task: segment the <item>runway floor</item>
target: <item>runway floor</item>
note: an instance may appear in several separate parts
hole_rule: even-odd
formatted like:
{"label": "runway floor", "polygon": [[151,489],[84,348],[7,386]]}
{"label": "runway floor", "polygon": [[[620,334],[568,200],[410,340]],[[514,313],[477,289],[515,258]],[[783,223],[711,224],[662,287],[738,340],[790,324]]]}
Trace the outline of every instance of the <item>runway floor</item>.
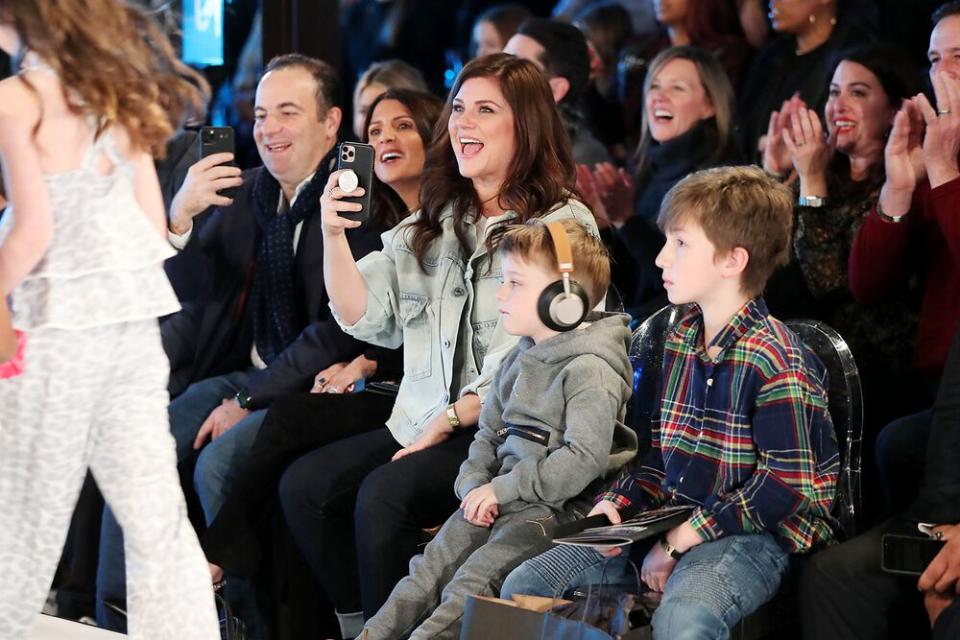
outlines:
{"label": "runway floor", "polygon": [[27,640],[117,640],[124,637],[124,635],[69,621],[41,614],[36,620]]}

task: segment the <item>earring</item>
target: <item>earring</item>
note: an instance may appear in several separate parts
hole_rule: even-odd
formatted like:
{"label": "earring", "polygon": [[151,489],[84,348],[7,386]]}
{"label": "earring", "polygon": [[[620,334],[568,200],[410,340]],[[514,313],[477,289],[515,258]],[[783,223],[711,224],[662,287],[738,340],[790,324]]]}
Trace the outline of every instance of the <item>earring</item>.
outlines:
{"label": "earring", "polygon": [[808,17],[810,24],[815,24],[816,22],[816,15],[812,13]]}
{"label": "earring", "polygon": [[837,18],[834,16],[835,17],[831,17],[830,22],[831,26],[836,26],[837,22]]}

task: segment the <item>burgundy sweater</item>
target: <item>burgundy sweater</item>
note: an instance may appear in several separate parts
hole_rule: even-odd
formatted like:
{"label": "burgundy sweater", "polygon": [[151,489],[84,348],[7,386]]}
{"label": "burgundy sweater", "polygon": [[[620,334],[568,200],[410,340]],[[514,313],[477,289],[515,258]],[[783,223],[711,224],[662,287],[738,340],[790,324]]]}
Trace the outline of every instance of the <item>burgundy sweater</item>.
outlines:
{"label": "burgundy sweater", "polygon": [[923,280],[923,295],[914,352],[914,366],[921,371],[938,372],[943,366],[953,336],[960,322],[960,177],[933,189],[926,180],[917,186],[909,214],[898,224],[885,221],[876,212],[876,204],[864,220],[855,238],[849,260],[849,284],[856,301],[867,304],[878,303],[913,274],[919,273]]}

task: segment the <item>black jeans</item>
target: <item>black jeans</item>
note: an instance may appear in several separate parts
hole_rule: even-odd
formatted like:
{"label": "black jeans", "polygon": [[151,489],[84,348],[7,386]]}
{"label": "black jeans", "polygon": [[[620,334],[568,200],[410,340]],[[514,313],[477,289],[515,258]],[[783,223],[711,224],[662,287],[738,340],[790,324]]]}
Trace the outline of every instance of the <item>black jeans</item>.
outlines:
{"label": "black jeans", "polygon": [[307,561],[340,613],[362,611],[370,618],[386,600],[396,583],[407,574],[409,559],[417,553],[423,536],[423,528],[439,525],[460,506],[453,490],[453,483],[473,439],[474,429],[457,432],[448,441],[393,462],[389,460],[400,447],[387,429],[382,429],[334,443],[305,455],[288,468],[280,483],[280,500],[289,527]]}
{"label": "black jeans", "polygon": [[929,625],[923,604],[923,596],[917,589],[918,576],[899,576],[883,572],[880,567],[882,534],[890,532],[920,535],[915,524],[900,518],[893,518],[844,543],[814,554],[805,564],[801,574],[800,597],[804,638],[811,640],[829,639],[834,640],[873,640],[901,638],[922,639],[929,633]]}
{"label": "black jeans", "polygon": [[271,517],[276,512],[278,487],[285,468],[301,456],[321,447],[371,430],[381,430],[392,409],[395,398],[370,392],[353,394],[295,394],[275,401],[266,416],[239,481],[202,538],[202,544],[208,559],[221,566],[232,575],[255,577],[264,553],[269,551],[268,537],[271,531]]}

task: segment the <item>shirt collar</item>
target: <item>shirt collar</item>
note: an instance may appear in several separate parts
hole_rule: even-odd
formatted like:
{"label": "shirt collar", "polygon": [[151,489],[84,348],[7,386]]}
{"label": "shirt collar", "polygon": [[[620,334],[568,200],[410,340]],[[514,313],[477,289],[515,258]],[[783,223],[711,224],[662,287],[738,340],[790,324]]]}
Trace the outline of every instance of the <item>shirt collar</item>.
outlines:
{"label": "shirt collar", "polygon": [[[769,313],[765,301],[761,298],[753,298],[740,309],[714,338],[708,347],[719,347],[721,353],[736,342],[756,325],[765,321]],[[703,330],[702,311],[698,305],[693,305],[689,312],[679,322],[675,331],[679,338],[694,352],[700,351],[701,334]]]}
{"label": "shirt collar", "polygon": [[316,174],[316,172],[313,172],[297,185],[294,195],[290,202],[286,203],[282,188],[280,192],[279,200],[277,209],[278,213],[282,213],[288,209],[288,208],[293,206],[297,198],[305,187],[309,184]]}

